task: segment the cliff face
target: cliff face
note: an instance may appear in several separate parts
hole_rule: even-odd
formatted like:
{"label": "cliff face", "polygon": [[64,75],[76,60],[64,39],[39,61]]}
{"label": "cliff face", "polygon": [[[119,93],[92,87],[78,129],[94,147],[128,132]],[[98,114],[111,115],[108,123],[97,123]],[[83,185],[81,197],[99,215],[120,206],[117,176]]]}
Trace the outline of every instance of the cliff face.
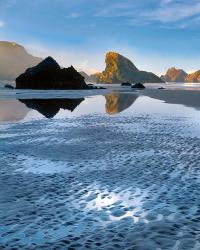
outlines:
{"label": "cliff face", "polygon": [[26,70],[24,69],[34,66],[39,63],[43,59],[35,57],[27,53],[27,51],[21,46],[13,42],[0,41],[0,80],[13,80],[20,74]]}
{"label": "cliff face", "polygon": [[80,71],[79,74],[80,74],[85,78],[83,79],[87,82],[92,82],[92,80],[90,76],[86,73],[84,71]]}
{"label": "cliff face", "polygon": [[147,83],[151,83],[155,82],[156,83],[163,82],[159,77],[152,73],[143,71],[140,71],[130,60],[123,56],[117,53],[113,52],[109,52],[106,54],[106,58],[105,60],[106,66],[105,70],[101,73],[97,73],[91,76],[95,78],[97,83],[116,83],[129,82],[133,83],[138,82]]}
{"label": "cliff face", "polygon": [[193,73],[188,75],[185,80],[187,82],[196,82],[196,83],[200,82],[200,70],[197,71]]}
{"label": "cliff face", "polygon": [[188,75],[184,70],[175,68],[176,67],[171,67],[173,68],[168,69],[165,75],[164,75],[160,77],[166,82],[185,82],[185,80]]}

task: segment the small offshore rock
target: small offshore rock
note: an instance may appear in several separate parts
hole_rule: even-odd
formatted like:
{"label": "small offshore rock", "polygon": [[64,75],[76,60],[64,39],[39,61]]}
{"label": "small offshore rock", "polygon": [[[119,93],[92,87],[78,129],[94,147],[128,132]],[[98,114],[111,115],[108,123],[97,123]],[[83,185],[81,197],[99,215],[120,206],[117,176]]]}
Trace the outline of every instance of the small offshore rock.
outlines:
{"label": "small offshore rock", "polygon": [[4,88],[13,89],[15,88],[11,85],[9,83],[8,85],[7,83],[4,87]]}
{"label": "small offshore rock", "polygon": [[141,89],[145,89],[145,86],[141,83],[137,83],[133,85],[132,86],[131,88]]}
{"label": "small offshore rock", "polygon": [[121,86],[131,86],[131,83],[127,82],[123,82],[122,84],[121,82]]}

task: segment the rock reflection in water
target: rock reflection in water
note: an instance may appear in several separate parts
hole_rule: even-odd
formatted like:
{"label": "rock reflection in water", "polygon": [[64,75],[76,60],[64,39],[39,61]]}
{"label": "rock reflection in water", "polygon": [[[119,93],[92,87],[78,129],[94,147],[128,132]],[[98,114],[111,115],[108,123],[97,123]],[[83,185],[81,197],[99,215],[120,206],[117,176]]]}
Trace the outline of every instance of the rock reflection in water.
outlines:
{"label": "rock reflection in water", "polygon": [[73,112],[78,105],[83,101],[84,101],[84,98],[80,98],[78,99],[20,99],[19,101],[23,103],[29,108],[36,110],[47,118],[52,118],[58,113],[60,109],[68,110],[72,112]]}
{"label": "rock reflection in water", "polygon": [[106,101],[105,110],[106,108],[106,113],[111,115],[119,113],[128,108],[135,102],[138,97],[139,96],[132,94],[119,93],[115,94],[110,94],[105,96]]}
{"label": "rock reflection in water", "polygon": [[0,120],[1,122],[12,121],[18,121],[22,119],[26,116],[29,111],[29,109],[24,105],[16,100],[0,100]]}

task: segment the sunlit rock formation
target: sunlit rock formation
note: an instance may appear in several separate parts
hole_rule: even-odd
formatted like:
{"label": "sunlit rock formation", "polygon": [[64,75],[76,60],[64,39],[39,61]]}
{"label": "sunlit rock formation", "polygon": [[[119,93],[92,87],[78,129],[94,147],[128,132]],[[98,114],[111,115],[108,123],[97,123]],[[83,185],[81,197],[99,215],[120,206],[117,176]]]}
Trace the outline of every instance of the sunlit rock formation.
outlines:
{"label": "sunlit rock formation", "polygon": [[162,79],[166,82],[185,82],[185,80],[188,74],[183,70],[182,69],[178,69],[174,67],[170,68],[169,68],[166,73],[166,74],[161,76]]}
{"label": "sunlit rock formation", "polygon": [[84,98],[81,98],[77,99],[24,99],[18,100],[23,103],[29,108],[36,110],[47,118],[52,118],[58,113],[60,109],[68,110],[72,112],[73,112],[78,105],[83,101],[84,101]]}
{"label": "sunlit rock formation", "polygon": [[117,94],[110,94],[105,96],[106,102],[105,108],[106,112],[106,113],[111,115],[119,113],[128,108],[134,103],[138,96],[137,95],[129,94],[123,94],[119,93]]}
{"label": "sunlit rock formation", "polygon": [[15,80],[16,77],[27,69],[27,68],[32,67],[36,65],[40,62],[42,61],[42,59],[31,55],[20,45],[13,42],[1,41],[0,42],[0,80]]}
{"label": "sunlit rock formation", "polygon": [[187,82],[196,82],[196,83],[200,82],[200,70],[197,71],[193,73],[188,75],[185,80]]}
{"label": "sunlit rock formation", "polygon": [[93,75],[91,75],[92,78],[96,80],[97,83],[116,83],[129,82],[133,83],[137,82],[148,83],[160,83],[164,81],[154,74],[150,72],[140,71],[130,60],[123,56],[115,52],[109,52],[106,54],[106,58],[105,60],[106,66],[105,70],[101,73],[97,73]]}
{"label": "sunlit rock formation", "polygon": [[48,57],[45,59],[36,66],[28,69],[22,74],[18,77],[16,79],[16,88],[23,89],[87,89],[88,87],[84,80],[84,77],[73,68],[73,66],[66,68],[61,69],[57,62],[51,57]]}

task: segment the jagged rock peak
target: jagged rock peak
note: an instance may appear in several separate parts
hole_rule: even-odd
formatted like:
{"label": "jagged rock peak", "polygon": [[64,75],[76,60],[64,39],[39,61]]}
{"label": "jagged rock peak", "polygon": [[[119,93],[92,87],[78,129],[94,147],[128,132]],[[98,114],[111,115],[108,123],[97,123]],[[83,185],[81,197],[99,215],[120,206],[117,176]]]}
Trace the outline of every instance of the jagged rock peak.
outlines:
{"label": "jagged rock peak", "polygon": [[75,70],[73,66],[66,68],[61,69],[57,62],[51,57],[48,57],[34,67],[27,69],[24,74],[19,75],[16,79],[16,88],[23,89],[86,89],[90,88],[85,84],[84,77]]}
{"label": "jagged rock peak", "polygon": [[129,82],[133,83],[140,82],[144,83],[153,82],[157,83],[159,82],[163,82],[159,77],[154,74],[150,72],[141,71],[127,58],[115,52],[108,52],[106,55],[105,60],[106,66],[105,70],[101,73],[97,73],[91,76],[91,77],[95,79],[97,83],[116,83]]}
{"label": "jagged rock peak", "polygon": [[32,71],[37,72],[45,70],[46,71],[57,70],[61,69],[60,68],[59,64],[51,57],[49,56],[46,58],[36,66],[32,68],[27,70],[28,71]]}
{"label": "jagged rock peak", "polygon": [[127,58],[123,56],[118,53],[114,52],[107,52],[106,55],[105,62],[107,66],[107,69],[116,70],[120,68],[118,67],[122,67],[125,70],[131,70],[137,72],[139,71],[135,65]]}

